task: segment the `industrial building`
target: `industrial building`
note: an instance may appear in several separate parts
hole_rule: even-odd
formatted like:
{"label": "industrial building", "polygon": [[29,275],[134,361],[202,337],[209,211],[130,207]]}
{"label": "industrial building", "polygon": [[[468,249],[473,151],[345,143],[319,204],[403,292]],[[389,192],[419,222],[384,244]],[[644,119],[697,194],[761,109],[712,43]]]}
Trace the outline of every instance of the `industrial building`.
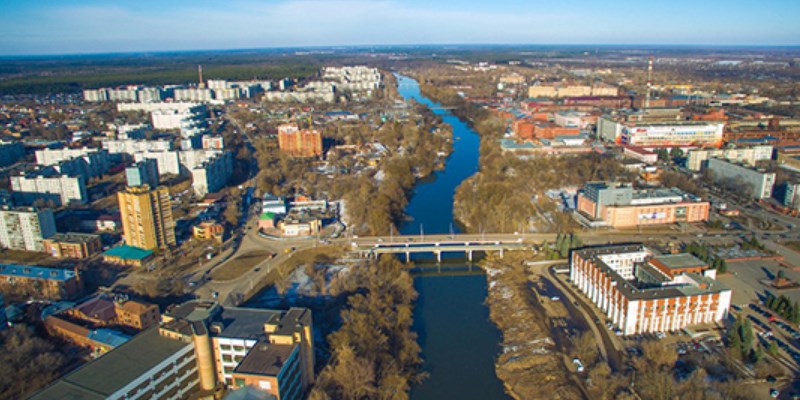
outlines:
{"label": "industrial building", "polygon": [[730,161],[718,158],[712,158],[708,160],[708,170],[715,181],[720,184],[736,186],[742,185],[742,189],[746,190],[748,195],[756,199],[762,199],[771,197],[776,175],[774,172],[768,172],[756,169]]}
{"label": "industrial building", "polygon": [[733,291],[716,281],[716,270],[711,269],[703,262],[689,254],[659,255],[642,245],[622,245],[579,249],[572,252],[570,263],[570,281],[598,307],[611,321],[621,334],[627,335],[656,332],[676,331],[692,325],[718,322],[727,317]]}
{"label": "industrial building", "polygon": [[723,139],[724,123],[720,122],[696,121],[640,121],[633,118],[621,118],[607,115],[598,118],[597,127],[598,136],[605,141],[625,145],[629,145],[647,148],[670,147],[684,147],[688,146],[701,147],[713,146],[720,147]]}
{"label": "industrial building", "polygon": [[224,308],[212,301],[193,300],[170,308],[164,313],[160,327],[146,330],[108,353],[73,372],[31,397],[32,400],[68,399],[79,400],[112,399],[185,399],[211,395],[224,389],[231,390],[249,386],[281,400],[301,400],[314,379],[313,327],[310,310],[302,308],[292,308],[287,311],[247,308]]}
{"label": "industrial building", "polygon": [[172,215],[171,203],[168,189],[164,186],[153,189],[145,185],[140,187],[129,187],[125,190],[118,193],[119,205],[123,227],[125,242],[131,246],[146,250],[163,249],[177,244],[174,229],[175,225]]}
{"label": "industrial building", "polygon": [[626,228],[682,222],[699,222],[706,221],[709,216],[709,202],[675,188],[665,189],[651,189],[635,190],[631,184],[596,182],[591,182],[586,184],[578,196],[576,218],[585,225],[594,227],[605,226],[617,228]]}

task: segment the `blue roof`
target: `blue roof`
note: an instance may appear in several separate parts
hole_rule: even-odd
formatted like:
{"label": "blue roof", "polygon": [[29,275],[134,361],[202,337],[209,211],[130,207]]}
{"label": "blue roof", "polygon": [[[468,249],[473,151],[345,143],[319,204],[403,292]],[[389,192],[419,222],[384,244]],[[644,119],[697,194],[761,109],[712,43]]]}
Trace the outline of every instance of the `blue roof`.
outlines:
{"label": "blue roof", "polygon": [[0,264],[0,275],[28,278],[34,278],[50,280],[65,281],[75,278],[76,275],[74,270],[68,269],[51,268],[39,266],[20,265],[12,264]]}
{"label": "blue roof", "polygon": [[116,347],[122,345],[130,339],[130,336],[124,334],[110,329],[104,328],[99,328],[89,332],[87,336],[90,339],[95,341],[112,347]]}
{"label": "blue roof", "polygon": [[137,247],[126,245],[121,245],[112,248],[103,253],[103,254],[108,256],[117,257],[121,259],[127,259],[142,260],[152,255],[154,251],[142,249]]}

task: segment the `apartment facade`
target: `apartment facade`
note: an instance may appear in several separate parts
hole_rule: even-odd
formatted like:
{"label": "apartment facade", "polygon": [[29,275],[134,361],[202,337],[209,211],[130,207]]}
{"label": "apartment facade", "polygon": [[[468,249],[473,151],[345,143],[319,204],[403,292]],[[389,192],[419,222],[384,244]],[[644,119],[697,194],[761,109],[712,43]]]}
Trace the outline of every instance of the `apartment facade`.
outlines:
{"label": "apartment facade", "polygon": [[129,187],[125,190],[118,193],[119,204],[125,239],[127,245],[147,250],[161,249],[176,245],[176,239],[174,230],[175,224],[172,216],[171,203],[168,189],[164,186],[152,190],[147,185],[139,187]]}
{"label": "apartment facade", "polygon": [[0,210],[0,246],[10,249],[41,252],[45,250],[43,241],[56,233],[56,229],[55,220],[51,209],[47,209],[40,210],[30,207],[22,207],[18,208],[2,207]]}
{"label": "apartment facade", "polygon": [[772,194],[773,189],[776,177],[776,173],[758,170],[750,167],[726,160],[718,158],[712,158],[708,160],[708,170],[717,182],[731,182],[743,185],[749,195],[757,199],[769,198]]}
{"label": "apartment facade", "polygon": [[688,254],[660,256],[641,245],[628,245],[589,248],[572,251],[570,266],[570,281],[605,314],[623,335],[670,331],[675,331],[692,325],[718,322],[727,317],[732,291],[715,280],[715,270],[710,270],[703,262]]}
{"label": "apartment facade", "polygon": [[278,127],[278,131],[279,147],[282,152],[293,157],[313,157],[322,155],[322,137],[320,132],[316,130],[306,129],[300,130],[294,125],[288,124]]}
{"label": "apartment facade", "polygon": [[88,193],[83,176],[73,176],[54,174],[50,173],[46,174],[33,173],[28,175],[12,176],[10,180],[14,198],[18,203],[28,205],[32,204],[38,200],[52,201],[57,205],[84,204],[89,201]]}
{"label": "apartment facade", "polygon": [[157,161],[155,159],[145,158],[126,168],[125,172],[126,174],[127,185],[133,187],[147,185],[150,187],[157,187],[159,184],[159,173]]}
{"label": "apartment facade", "polygon": [[750,166],[755,167],[758,161],[767,160],[772,159],[773,151],[773,146],[767,145],[754,146],[739,148],[717,149],[695,149],[688,151],[687,162],[687,168],[693,171],[700,171],[710,158],[721,158],[742,163]]}

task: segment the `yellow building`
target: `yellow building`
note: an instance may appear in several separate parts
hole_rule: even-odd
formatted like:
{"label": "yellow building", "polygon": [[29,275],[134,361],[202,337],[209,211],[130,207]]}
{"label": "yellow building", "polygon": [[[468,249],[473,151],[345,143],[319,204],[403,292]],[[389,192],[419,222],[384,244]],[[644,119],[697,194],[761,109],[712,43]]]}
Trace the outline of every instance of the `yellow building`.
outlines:
{"label": "yellow building", "polygon": [[161,187],[152,190],[146,185],[138,187],[129,187],[124,191],[118,193],[119,205],[123,227],[125,240],[128,245],[148,250],[163,248],[176,245],[176,239],[174,229],[175,225],[172,214],[169,193],[167,188]]}

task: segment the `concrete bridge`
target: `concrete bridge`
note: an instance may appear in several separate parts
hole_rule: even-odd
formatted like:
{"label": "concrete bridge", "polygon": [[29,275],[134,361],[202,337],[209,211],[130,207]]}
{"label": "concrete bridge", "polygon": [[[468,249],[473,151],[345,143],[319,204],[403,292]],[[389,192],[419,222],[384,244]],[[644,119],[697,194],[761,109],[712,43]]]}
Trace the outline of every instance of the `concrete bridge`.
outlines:
{"label": "concrete bridge", "polygon": [[400,236],[386,241],[381,238],[351,242],[351,251],[363,257],[376,257],[382,254],[405,254],[406,262],[410,261],[411,254],[424,253],[431,253],[436,255],[437,261],[441,262],[443,253],[465,253],[468,260],[472,261],[474,252],[488,252],[497,251],[502,258],[505,251],[522,250],[528,250],[532,248],[531,244],[524,243],[521,237],[517,237],[489,240],[477,238],[471,238],[476,235],[438,235],[427,239],[420,236]]}

